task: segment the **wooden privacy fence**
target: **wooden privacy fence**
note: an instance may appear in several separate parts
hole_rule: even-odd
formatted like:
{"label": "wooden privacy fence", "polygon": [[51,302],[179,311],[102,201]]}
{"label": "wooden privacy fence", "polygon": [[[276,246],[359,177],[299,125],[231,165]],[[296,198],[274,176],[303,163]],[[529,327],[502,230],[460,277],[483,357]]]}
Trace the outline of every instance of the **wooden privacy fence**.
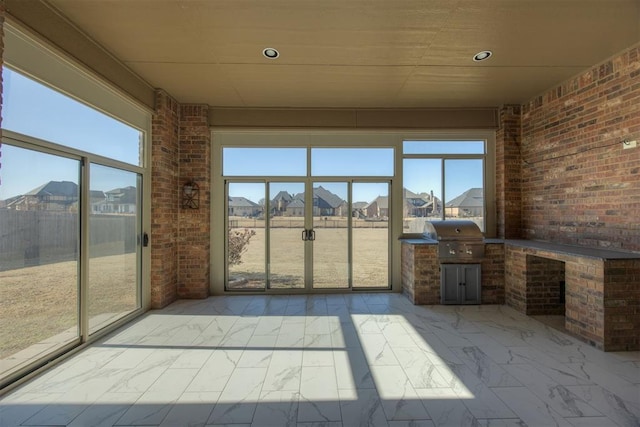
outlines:
{"label": "wooden privacy fence", "polygon": [[[0,271],[77,259],[79,243],[79,222],[77,213],[65,212],[0,210]],[[138,238],[136,227],[136,215],[100,215],[90,215],[89,227],[90,239],[90,257],[96,257],[135,252]]]}

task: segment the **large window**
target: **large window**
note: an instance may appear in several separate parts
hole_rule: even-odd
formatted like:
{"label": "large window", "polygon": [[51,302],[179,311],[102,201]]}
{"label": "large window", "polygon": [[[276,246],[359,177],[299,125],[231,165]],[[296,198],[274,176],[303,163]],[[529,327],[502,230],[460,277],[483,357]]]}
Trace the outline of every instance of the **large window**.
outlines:
{"label": "large window", "polygon": [[379,289],[401,290],[401,239],[423,234],[426,221],[463,219],[476,222],[487,237],[495,237],[495,192],[494,188],[495,138],[493,131],[462,131],[422,132],[406,130],[350,131],[299,130],[269,131],[212,130],[212,179],[211,290],[215,294],[239,290],[268,292]]}
{"label": "large window", "polygon": [[422,233],[426,221],[439,220],[462,219],[474,221],[484,232],[485,228],[486,206],[484,188],[486,141],[469,141],[448,140],[444,141],[403,141],[403,233]]}
{"label": "large window", "polygon": [[138,166],[142,166],[142,152],[143,132],[110,117],[5,66],[3,70],[3,103],[7,107],[3,109],[2,127],[16,132]]}
{"label": "large window", "polygon": [[[28,48],[33,55],[8,55],[2,73],[4,83],[0,178],[0,323],[0,388],[17,379],[110,327],[118,320],[141,312],[142,303],[143,185],[146,176],[145,137],[149,129],[149,115],[102,86],[94,79],[7,26],[7,52],[23,52]],[[94,90],[94,100],[105,95],[114,111],[90,106],[90,101],[79,101],[80,94],[56,89],[56,74],[47,71],[57,68],[61,81],[77,81],[84,95]],[[121,111],[135,111],[136,117],[119,116]],[[22,72],[23,69],[42,70],[42,74]],[[147,124],[139,128],[130,124],[134,122]],[[40,63],[21,63],[26,58]]]}

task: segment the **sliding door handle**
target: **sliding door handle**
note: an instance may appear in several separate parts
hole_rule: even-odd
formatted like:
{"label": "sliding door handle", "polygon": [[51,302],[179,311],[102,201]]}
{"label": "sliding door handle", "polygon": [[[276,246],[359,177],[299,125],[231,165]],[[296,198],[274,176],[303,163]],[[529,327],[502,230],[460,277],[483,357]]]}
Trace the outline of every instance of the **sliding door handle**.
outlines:
{"label": "sliding door handle", "polygon": [[312,228],[312,230],[309,230],[309,235],[308,239],[312,241],[315,241],[315,232]]}
{"label": "sliding door handle", "polygon": [[307,241],[308,239],[308,232],[306,229],[302,231],[302,241]]}

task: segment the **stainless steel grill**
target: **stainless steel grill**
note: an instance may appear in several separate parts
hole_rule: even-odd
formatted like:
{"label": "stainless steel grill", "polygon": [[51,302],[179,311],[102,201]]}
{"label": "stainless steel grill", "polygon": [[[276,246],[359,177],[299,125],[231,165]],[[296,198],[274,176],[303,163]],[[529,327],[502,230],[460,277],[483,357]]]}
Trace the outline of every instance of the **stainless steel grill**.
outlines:
{"label": "stainless steel grill", "polygon": [[438,241],[438,256],[441,263],[445,263],[480,262],[484,256],[485,250],[483,236],[480,229],[474,222],[467,220],[449,220],[445,221],[434,221],[426,222],[423,237]]}

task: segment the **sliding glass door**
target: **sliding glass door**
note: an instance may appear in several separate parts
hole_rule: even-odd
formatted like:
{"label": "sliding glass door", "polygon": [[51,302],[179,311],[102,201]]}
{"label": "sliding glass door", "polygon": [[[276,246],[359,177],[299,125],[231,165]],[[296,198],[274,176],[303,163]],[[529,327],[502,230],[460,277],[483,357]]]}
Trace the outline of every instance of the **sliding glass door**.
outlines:
{"label": "sliding glass door", "polygon": [[[0,376],[7,376],[37,360],[54,355],[70,345],[78,343],[80,339],[79,317],[80,273],[80,217],[79,212],[81,159],[23,148],[5,143],[1,145],[3,178],[0,188],[0,308]],[[15,176],[22,176],[20,180],[10,179]]]}
{"label": "sliding glass door", "polygon": [[141,237],[141,192],[142,177],[137,173],[103,165],[90,163],[90,196],[88,286],[87,284],[89,333],[93,333],[134,311],[141,306],[139,289],[141,277],[140,273],[142,244]]}

